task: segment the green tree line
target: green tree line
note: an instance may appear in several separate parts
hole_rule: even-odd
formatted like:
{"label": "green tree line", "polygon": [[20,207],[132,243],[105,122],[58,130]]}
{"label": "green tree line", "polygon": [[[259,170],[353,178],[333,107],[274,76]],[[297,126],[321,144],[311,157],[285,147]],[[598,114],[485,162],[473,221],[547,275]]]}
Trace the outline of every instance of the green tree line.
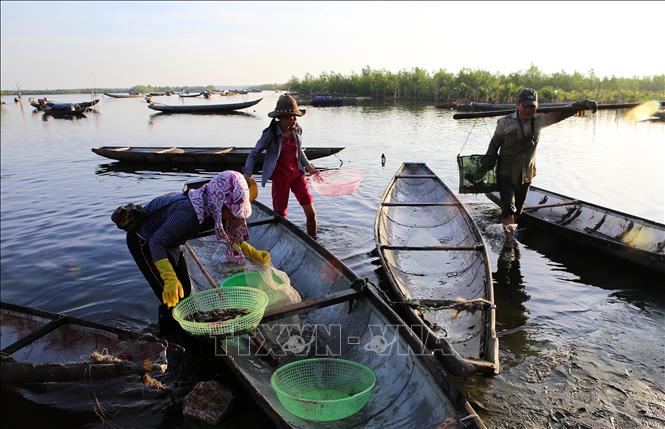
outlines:
{"label": "green tree line", "polygon": [[590,98],[602,103],[623,102],[651,99],[665,100],[665,74],[659,75],[627,78],[621,77],[597,77],[592,70],[586,74],[576,72],[569,74],[562,71],[551,74],[544,74],[538,67],[531,65],[527,70],[506,74],[494,73],[484,70],[472,70],[464,67],[457,74],[441,69],[433,73],[417,67],[410,70],[403,70],[395,73],[390,71],[373,69],[367,65],[360,73],[353,72],[349,75],[332,72],[323,72],[317,78],[308,73],[301,79],[294,76],[285,85],[289,91],[315,95],[320,94],[347,96],[366,96],[378,99],[393,99],[435,101],[488,101],[500,103],[513,103],[520,89],[526,87],[538,89],[540,102],[558,102]]}

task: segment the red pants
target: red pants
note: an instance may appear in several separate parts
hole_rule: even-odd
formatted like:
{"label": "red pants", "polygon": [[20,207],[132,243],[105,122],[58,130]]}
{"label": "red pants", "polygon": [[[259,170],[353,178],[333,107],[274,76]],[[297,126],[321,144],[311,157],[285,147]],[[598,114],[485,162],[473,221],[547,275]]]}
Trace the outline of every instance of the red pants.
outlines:
{"label": "red pants", "polygon": [[303,174],[293,178],[272,177],[272,190],[273,210],[279,215],[286,217],[289,197],[289,191],[293,192],[299,203],[303,207],[313,204],[313,198],[308,185],[305,175]]}

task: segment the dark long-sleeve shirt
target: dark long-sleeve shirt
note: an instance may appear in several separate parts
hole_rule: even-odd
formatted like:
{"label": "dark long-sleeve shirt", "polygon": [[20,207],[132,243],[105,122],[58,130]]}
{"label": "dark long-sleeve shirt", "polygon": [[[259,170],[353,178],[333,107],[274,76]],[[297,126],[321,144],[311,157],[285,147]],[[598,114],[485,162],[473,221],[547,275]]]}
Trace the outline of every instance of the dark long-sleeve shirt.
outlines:
{"label": "dark long-sleeve shirt", "polygon": [[155,198],[144,207],[149,216],[138,231],[138,235],[147,241],[153,261],[157,261],[166,258],[169,254],[177,264],[180,253],[179,248],[188,238],[197,233],[211,228],[213,224],[212,219],[206,219],[203,224],[199,223],[193,207],[188,197],[181,193],[172,193]]}
{"label": "dark long-sleeve shirt", "polygon": [[[536,158],[535,154],[541,129],[558,122],[570,116],[570,113],[553,112],[534,115],[532,128],[532,121],[522,122],[522,128],[516,113],[500,118],[497,122],[497,126],[486,153],[488,155],[499,155],[499,160],[497,174],[509,177],[511,183],[516,185],[531,181],[536,174]],[[528,143],[527,140],[533,140],[533,145]]]}

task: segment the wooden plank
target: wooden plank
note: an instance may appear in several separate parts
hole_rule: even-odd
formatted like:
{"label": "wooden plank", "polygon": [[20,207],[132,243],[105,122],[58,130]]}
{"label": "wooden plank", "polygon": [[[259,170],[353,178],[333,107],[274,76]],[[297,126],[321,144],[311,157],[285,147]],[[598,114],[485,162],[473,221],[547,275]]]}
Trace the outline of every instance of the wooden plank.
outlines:
{"label": "wooden plank", "polygon": [[461,206],[461,203],[453,202],[444,202],[422,203],[393,203],[389,202],[387,203],[381,203],[382,207],[383,206],[389,207],[394,206],[417,207],[422,206],[422,207],[441,206]]}
{"label": "wooden plank", "polygon": [[2,354],[10,355],[56,329],[66,322],[66,316],[60,314],[57,318],[20,339],[3,349],[2,350]]}
{"label": "wooden plank", "polygon": [[399,179],[406,178],[429,178],[434,179],[438,177],[439,176],[433,175],[395,175],[394,177]]}
{"label": "wooden plank", "polygon": [[452,250],[469,251],[474,251],[481,250],[485,247],[481,244],[477,244],[476,246],[406,246],[384,245],[380,245],[382,250],[397,250],[420,251],[448,251]]}
{"label": "wooden plank", "polygon": [[343,302],[357,299],[363,296],[363,290],[348,289],[344,291],[333,293],[319,298],[304,300],[298,303],[289,304],[281,307],[272,309],[265,313],[261,323],[264,323],[283,318],[304,313],[337,304]]}

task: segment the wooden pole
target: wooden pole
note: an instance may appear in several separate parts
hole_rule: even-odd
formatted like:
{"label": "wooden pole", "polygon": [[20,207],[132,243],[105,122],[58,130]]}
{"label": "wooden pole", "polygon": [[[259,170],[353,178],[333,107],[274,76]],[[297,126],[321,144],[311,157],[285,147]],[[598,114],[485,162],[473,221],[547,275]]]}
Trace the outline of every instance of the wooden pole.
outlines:
{"label": "wooden pole", "polygon": [[151,363],[146,366],[126,361],[119,363],[59,363],[37,364],[25,362],[17,362],[5,361],[0,364],[2,379],[2,383],[17,385],[32,383],[77,381],[105,379],[130,374],[143,374],[150,371],[163,372],[163,368],[159,365]]}
{"label": "wooden pole", "polygon": [[[457,113],[453,115],[453,119],[464,119],[479,118],[501,116],[509,115],[515,111],[515,109],[511,109],[509,110],[486,111],[480,112],[469,112]],[[582,107],[576,107],[571,105],[569,106],[561,106],[543,107],[537,108],[536,113],[542,113],[560,112],[569,111],[580,111],[589,110]],[[635,107],[643,103],[617,103],[613,104],[598,104],[598,110],[627,109]],[[660,105],[664,105],[662,101]]]}

